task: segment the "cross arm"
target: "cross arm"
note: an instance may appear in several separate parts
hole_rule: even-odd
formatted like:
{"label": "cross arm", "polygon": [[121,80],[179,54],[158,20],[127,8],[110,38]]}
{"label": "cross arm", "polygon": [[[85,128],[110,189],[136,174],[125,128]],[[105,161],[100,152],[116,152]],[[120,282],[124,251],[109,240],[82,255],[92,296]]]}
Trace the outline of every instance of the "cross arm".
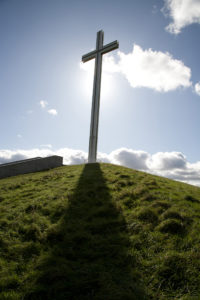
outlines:
{"label": "cross arm", "polygon": [[116,49],[119,48],[119,43],[116,39],[116,41],[110,43],[104,46],[101,51],[101,54],[104,54]]}
{"label": "cross arm", "polygon": [[83,55],[82,58],[82,62],[84,63],[94,58],[95,58],[96,55],[99,51],[102,55],[118,48],[119,48],[119,43],[116,39],[116,41],[110,43],[102,47],[104,48],[101,49],[92,51],[87,54]]}
{"label": "cross arm", "polygon": [[97,52],[96,50],[90,52],[89,53],[82,56],[82,62],[84,63],[94,58],[95,58],[95,56]]}

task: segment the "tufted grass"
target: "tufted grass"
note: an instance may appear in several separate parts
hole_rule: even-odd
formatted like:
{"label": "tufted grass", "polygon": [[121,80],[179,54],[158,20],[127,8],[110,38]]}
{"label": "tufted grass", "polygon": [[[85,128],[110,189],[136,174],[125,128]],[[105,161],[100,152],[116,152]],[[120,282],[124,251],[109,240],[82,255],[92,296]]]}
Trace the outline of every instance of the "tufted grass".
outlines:
{"label": "tufted grass", "polygon": [[0,299],[15,300],[22,299],[27,300],[94,299],[137,299],[174,299],[191,300],[200,298],[200,188],[126,168],[108,164],[88,164],[90,165],[66,166],[44,172],[18,176],[0,180]]}

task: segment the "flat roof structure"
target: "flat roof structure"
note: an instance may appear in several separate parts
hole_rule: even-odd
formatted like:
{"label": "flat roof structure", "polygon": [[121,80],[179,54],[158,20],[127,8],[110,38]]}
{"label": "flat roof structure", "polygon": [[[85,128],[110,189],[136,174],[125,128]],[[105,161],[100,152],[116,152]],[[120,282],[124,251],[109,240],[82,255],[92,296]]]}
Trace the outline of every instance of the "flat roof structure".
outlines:
{"label": "flat roof structure", "polygon": [[54,168],[59,167],[63,165],[63,157],[55,155],[54,156],[44,157],[46,158],[38,157],[17,161],[12,162],[3,164],[0,164],[0,179],[3,178],[14,176],[22,174],[37,172],[47,170]]}

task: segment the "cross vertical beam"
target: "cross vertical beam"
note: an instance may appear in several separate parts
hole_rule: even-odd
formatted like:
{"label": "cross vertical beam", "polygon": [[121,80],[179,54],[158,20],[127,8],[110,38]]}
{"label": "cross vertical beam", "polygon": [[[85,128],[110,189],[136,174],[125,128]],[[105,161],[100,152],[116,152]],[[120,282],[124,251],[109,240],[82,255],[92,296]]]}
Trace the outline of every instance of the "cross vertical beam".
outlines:
{"label": "cross vertical beam", "polygon": [[90,135],[89,146],[88,163],[95,163],[96,161],[97,150],[98,134],[99,115],[100,101],[101,77],[102,65],[102,56],[100,52],[98,50],[102,49],[103,43],[103,39],[104,35],[102,31],[97,32],[96,46],[96,50],[98,51],[96,55],[95,64],[94,77],[93,88],[92,109],[91,114]]}
{"label": "cross vertical beam", "polygon": [[99,117],[100,99],[101,82],[102,64],[102,55],[113,50],[117,49],[119,46],[118,40],[104,46],[103,45],[104,33],[101,29],[101,31],[97,32],[96,46],[96,50],[89,53],[83,56],[82,57],[82,62],[86,62],[94,58],[95,58],[94,80],[93,85],[93,92],[92,105],[91,116],[90,133],[89,146],[88,163],[95,163],[96,161],[97,152],[98,132]]}

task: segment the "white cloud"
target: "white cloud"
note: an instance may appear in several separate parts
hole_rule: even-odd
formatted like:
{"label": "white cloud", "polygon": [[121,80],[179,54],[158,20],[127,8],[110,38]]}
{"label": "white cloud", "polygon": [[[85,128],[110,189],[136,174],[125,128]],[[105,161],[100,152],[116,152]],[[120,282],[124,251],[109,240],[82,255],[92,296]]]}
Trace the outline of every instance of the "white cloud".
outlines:
{"label": "white cloud", "polygon": [[41,107],[41,108],[45,108],[48,104],[48,102],[43,100],[42,99],[39,103]]}
{"label": "white cloud", "polygon": [[148,162],[149,169],[156,170],[165,170],[182,169],[182,170],[186,168],[186,158],[182,153],[178,152],[159,152],[151,156],[151,158]]}
{"label": "white cloud", "polygon": [[[143,87],[148,88],[155,90],[159,92],[168,92],[176,89],[180,87],[190,87],[192,84],[190,80],[191,76],[191,71],[189,67],[185,66],[181,60],[174,59],[172,55],[167,52],[155,51],[150,48],[145,50],[143,50],[140,46],[135,44],[131,53],[126,54],[122,52],[118,52],[119,61],[115,63],[114,57],[110,55],[110,56],[105,57],[103,64],[103,71],[106,73],[121,73],[128,81],[133,88],[139,88]],[[89,70],[86,62],[85,64],[81,64],[81,69],[88,71],[93,72],[93,69]]]}
{"label": "white cloud", "polygon": [[195,90],[196,94],[200,96],[200,82],[196,83],[194,89],[195,87]]}
{"label": "white cloud", "polygon": [[38,148],[27,150],[21,150],[23,149],[15,150],[0,150],[0,164],[6,163],[19,160],[27,159],[35,157],[45,157],[53,155],[58,155],[63,156],[63,160],[64,164],[70,164],[68,165],[75,164],[81,164],[86,162],[87,158],[87,153],[83,151],[79,150],[75,150],[67,148],[62,148],[58,150],[54,151],[56,150],[47,149],[45,144],[43,149],[38,149]]}
{"label": "white cloud", "polygon": [[[139,170],[146,171],[146,172],[180,181],[200,186],[200,161],[193,163],[188,162],[185,156],[180,152],[159,152],[152,155],[144,151],[140,151],[131,149],[124,148],[120,148],[113,151],[109,154],[103,153],[98,153],[98,161],[116,164]],[[82,164],[87,162],[87,153],[81,150],[75,150],[67,148],[63,148],[56,150],[48,149],[43,149],[19,150],[14,151],[8,150],[0,150],[0,163],[5,163],[13,161],[36,157],[44,157],[52,155],[59,155],[63,157],[64,164]]]}
{"label": "white cloud", "polygon": [[198,0],[165,0],[165,5],[163,9],[164,14],[168,15],[172,18],[173,22],[169,24],[166,28],[167,31],[174,34],[179,34],[183,28],[194,23],[196,23],[200,24],[200,1]]}
{"label": "white cloud", "polygon": [[[43,107],[43,109],[47,107],[48,103],[47,101],[41,100],[39,103],[41,107],[42,109]],[[58,113],[56,109],[50,109],[46,111],[48,112],[48,113],[52,115],[56,116]]]}
{"label": "white cloud", "polygon": [[57,109],[52,109],[48,110],[48,113],[55,116],[56,115],[58,114],[56,110]]}
{"label": "white cloud", "polygon": [[147,165],[147,161],[149,157],[149,154],[146,152],[142,151],[138,151],[130,149],[125,148],[121,148],[111,152],[111,154],[109,156],[111,162],[115,164],[118,164],[129,167],[130,168],[143,170],[147,170],[148,169]]}
{"label": "white cloud", "polygon": [[20,140],[22,137],[22,135],[21,134],[17,134],[17,136]]}
{"label": "white cloud", "polygon": [[44,157],[48,156],[53,155],[53,151],[46,149],[33,149],[29,150],[0,150],[0,164],[20,160],[36,157]]}
{"label": "white cloud", "polygon": [[186,67],[182,61],[174,59],[171,54],[158,51],[154,51],[151,49],[143,50],[139,45],[134,45],[132,53],[126,54],[119,52],[120,59],[119,64],[120,71],[127,79],[132,87],[145,87],[153,89],[160,92],[166,92],[174,90],[180,87],[187,87],[191,86],[190,78],[191,76],[191,72],[190,68]]}
{"label": "white cloud", "polygon": [[63,158],[64,164],[74,165],[72,164],[82,164],[87,162],[87,153],[81,150],[76,150],[67,148],[63,148],[56,151],[56,154],[62,156],[63,156],[64,160]]}
{"label": "white cloud", "polygon": [[159,152],[152,155],[146,152],[133,150],[131,149],[121,148],[110,153],[107,157],[110,163],[112,163],[126,166],[130,168],[141,170],[146,172],[184,182],[200,186],[200,161],[192,164],[188,162],[185,156],[180,152]]}

